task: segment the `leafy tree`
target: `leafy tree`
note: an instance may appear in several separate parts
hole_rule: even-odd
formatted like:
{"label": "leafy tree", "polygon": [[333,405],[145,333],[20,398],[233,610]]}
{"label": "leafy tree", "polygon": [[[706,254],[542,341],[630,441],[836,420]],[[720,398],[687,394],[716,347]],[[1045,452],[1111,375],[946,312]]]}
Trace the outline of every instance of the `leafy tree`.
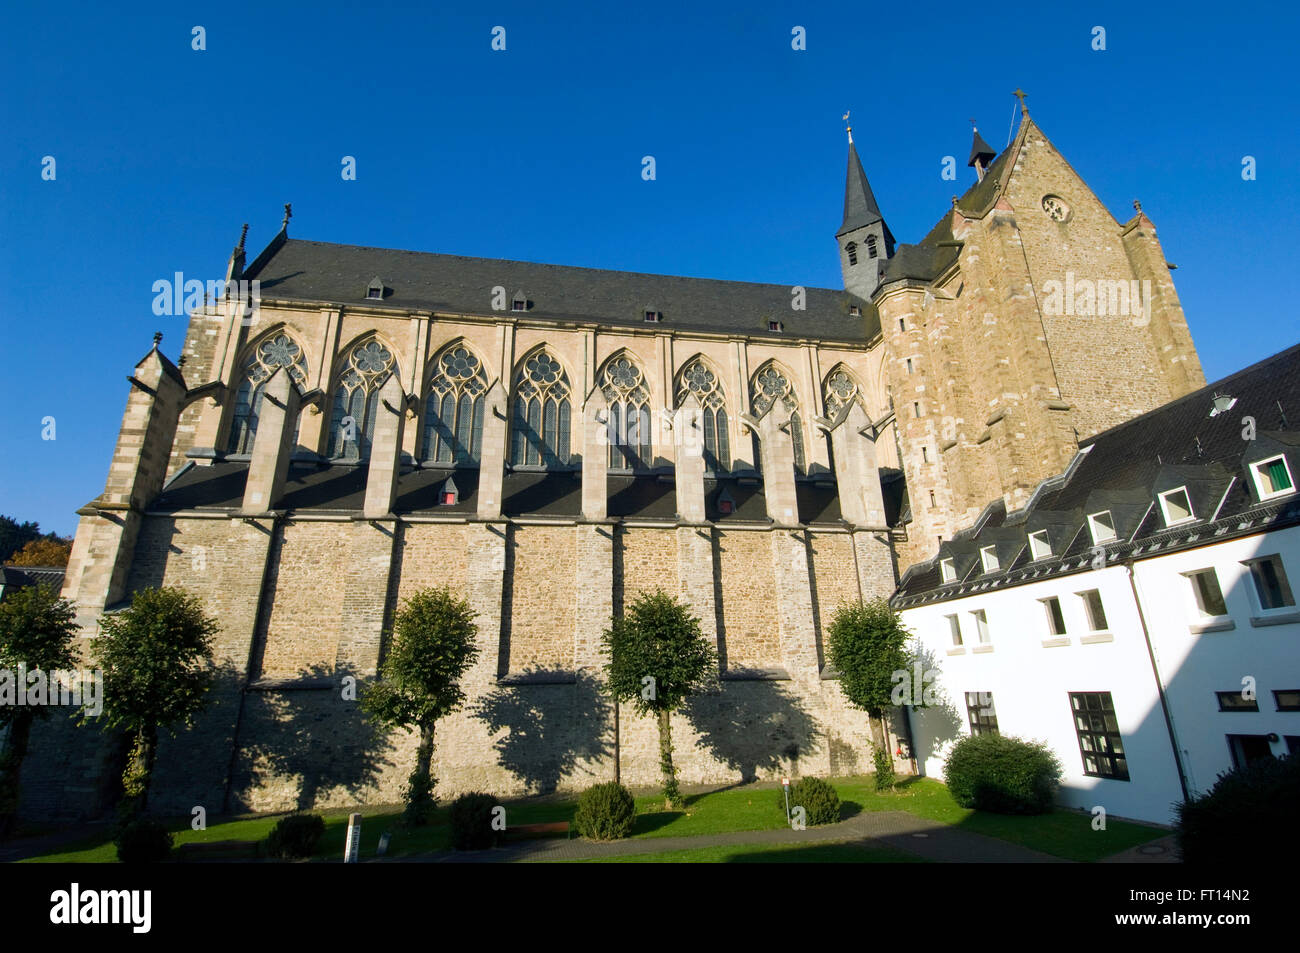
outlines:
{"label": "leafy tree", "polygon": [[877,752],[888,752],[884,718],[886,710],[894,704],[892,696],[897,680],[895,672],[908,672],[913,658],[906,647],[910,634],[884,599],[842,604],[835,612],[828,631],[829,653],[831,664],[839,672],[840,687],[850,704],[869,715],[873,736],[873,746]]}
{"label": "leafy tree", "polygon": [[15,566],[66,567],[71,553],[71,541],[58,539],[40,538],[27,543],[12,557],[11,564]]}
{"label": "leafy tree", "polygon": [[159,729],[172,731],[189,724],[206,703],[206,697],[216,679],[211,643],[219,628],[218,622],[205,614],[200,599],[176,588],[147,588],[134,593],[130,608],[100,618],[101,635],[92,642],[93,656],[104,677],[103,717],[109,726],[124,729],[132,741],[130,760],[123,774],[122,818],[128,820],[144,813],[156,755]]}
{"label": "leafy tree", "polygon": [[[20,662],[28,672],[35,670],[46,672],[71,669],[77,664],[73,644],[76,634],[75,611],[71,603],[58,597],[58,591],[51,586],[39,585],[18,589],[0,603],[0,668],[16,675]],[[5,837],[12,827],[19,797],[19,779],[21,766],[27,752],[30,730],[35,718],[48,715],[44,706],[0,704],[0,728],[8,727],[0,753],[0,837]]]}
{"label": "leafy tree", "polygon": [[704,690],[717,674],[717,653],[703,635],[699,620],[683,605],[660,589],[638,597],[602,636],[611,660],[606,666],[609,693],[618,701],[631,701],[637,714],[654,716],[658,722],[661,762],[666,810],[683,806],[673,759],[670,717],[689,697]]}
{"label": "leafy tree", "polygon": [[474,612],[466,601],[453,596],[447,588],[420,590],[407,599],[394,620],[391,646],[381,670],[381,679],[362,694],[362,709],[384,726],[419,730],[419,741],[415,768],[410,776],[406,793],[406,821],[420,825],[428,820],[436,801],[432,793],[437,781],[431,774],[435,722],[460,707],[465,697],[458,682],[478,657]]}
{"label": "leafy tree", "polygon": [[5,516],[0,516],[0,562],[7,562],[12,555],[30,541],[42,538],[58,539],[52,534],[42,534],[38,523],[31,521],[20,523],[12,518]]}

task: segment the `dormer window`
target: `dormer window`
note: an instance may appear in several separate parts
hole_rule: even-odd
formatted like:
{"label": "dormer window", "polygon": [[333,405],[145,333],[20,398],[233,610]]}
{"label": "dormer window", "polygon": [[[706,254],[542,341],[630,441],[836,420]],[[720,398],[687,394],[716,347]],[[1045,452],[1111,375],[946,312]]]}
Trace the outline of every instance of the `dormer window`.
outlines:
{"label": "dormer window", "polygon": [[980,548],[980,557],[984,573],[995,572],[999,567],[999,560],[996,551],[996,545],[991,545]]}
{"label": "dormer window", "polygon": [[1194,515],[1186,487],[1181,487],[1159,494],[1159,499],[1166,525],[1171,526],[1194,519]]}
{"label": "dormer window", "polygon": [[868,236],[866,240],[868,255],[869,258],[874,259],[878,257],[877,240],[875,236]]}
{"label": "dormer window", "polygon": [[855,242],[849,242],[846,246],[846,252],[848,257],[848,261],[851,266],[857,264],[857,246]]}
{"label": "dormer window", "polygon": [[768,330],[774,332],[781,332],[783,329],[783,325],[780,321],[770,320],[768,323]]}
{"label": "dormer window", "polygon": [[660,323],[662,320],[662,313],[655,310],[644,310],[644,321],[647,323]]}
{"label": "dormer window", "polygon": [[376,277],[368,284],[366,298],[369,300],[382,300],[386,291],[386,287],[382,280]]}
{"label": "dormer window", "polygon": [[857,317],[861,316],[861,311],[860,306],[855,304],[849,306],[849,310],[850,316]]}
{"label": "dormer window", "polygon": [[1117,535],[1115,530],[1112,516],[1109,510],[1087,516],[1089,529],[1094,545],[1116,539]]}
{"label": "dormer window", "polygon": [[456,505],[459,501],[459,496],[458,489],[453,478],[449,477],[441,486],[438,492],[438,505]]}
{"label": "dormer window", "polygon": [[521,291],[514,293],[511,302],[511,312],[522,312],[527,310],[528,304],[527,296]]}
{"label": "dormer window", "polygon": [[955,581],[956,577],[954,562],[952,558],[945,558],[940,561],[940,570],[942,582],[947,583]]}
{"label": "dormer window", "polygon": [[1252,464],[1250,468],[1259,498],[1262,501],[1294,492],[1294,484],[1285,455],[1280,455]]}
{"label": "dormer window", "polygon": [[1037,560],[1049,557],[1052,553],[1047,530],[1041,530],[1029,534],[1029,543],[1032,559]]}

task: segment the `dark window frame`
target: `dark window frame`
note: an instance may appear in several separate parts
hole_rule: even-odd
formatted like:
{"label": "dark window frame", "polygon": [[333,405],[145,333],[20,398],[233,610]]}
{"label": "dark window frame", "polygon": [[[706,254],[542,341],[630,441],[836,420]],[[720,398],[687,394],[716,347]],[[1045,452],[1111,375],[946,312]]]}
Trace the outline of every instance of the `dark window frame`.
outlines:
{"label": "dark window frame", "polygon": [[[1127,754],[1124,747],[1111,692],[1068,692],[1069,700],[1085,776],[1124,781],[1131,781]],[[1089,769],[1090,758],[1097,767]]]}
{"label": "dark window frame", "polygon": [[[968,718],[968,724],[972,736],[983,734],[1000,735],[992,692],[966,692],[965,696]],[[975,705],[971,704],[974,698]]]}
{"label": "dark window frame", "polygon": [[[1236,691],[1216,691],[1215,694],[1218,705],[1218,711],[1227,713],[1259,712],[1258,698],[1250,699],[1245,699],[1241,691]],[[1230,701],[1234,698],[1238,701]]]}

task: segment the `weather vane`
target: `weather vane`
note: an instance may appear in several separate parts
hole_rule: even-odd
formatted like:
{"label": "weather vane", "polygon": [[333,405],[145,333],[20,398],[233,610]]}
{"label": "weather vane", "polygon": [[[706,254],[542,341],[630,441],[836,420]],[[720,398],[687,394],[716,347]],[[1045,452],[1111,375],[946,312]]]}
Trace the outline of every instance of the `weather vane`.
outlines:
{"label": "weather vane", "polygon": [[[852,130],[851,125],[846,125],[846,130],[848,134],[849,142],[852,143]],[[842,120],[848,123],[850,116],[850,111],[846,111],[842,116]]]}

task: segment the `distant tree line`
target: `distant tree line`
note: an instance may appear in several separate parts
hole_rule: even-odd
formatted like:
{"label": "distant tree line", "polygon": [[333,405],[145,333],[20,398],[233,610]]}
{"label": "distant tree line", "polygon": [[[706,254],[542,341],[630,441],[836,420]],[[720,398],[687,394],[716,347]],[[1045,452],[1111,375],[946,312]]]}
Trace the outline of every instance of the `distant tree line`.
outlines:
{"label": "distant tree line", "polygon": [[0,563],[31,566],[66,566],[72,543],[71,537],[62,537],[55,533],[42,533],[37,522],[27,521],[20,523],[11,517],[0,515]]}

